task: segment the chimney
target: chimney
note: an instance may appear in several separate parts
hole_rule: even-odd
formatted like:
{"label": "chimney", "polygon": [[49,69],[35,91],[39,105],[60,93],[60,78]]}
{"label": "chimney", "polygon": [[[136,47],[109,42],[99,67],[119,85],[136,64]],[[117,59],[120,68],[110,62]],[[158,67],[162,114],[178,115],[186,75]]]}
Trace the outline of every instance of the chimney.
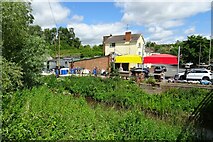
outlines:
{"label": "chimney", "polygon": [[131,39],[131,32],[125,32],[125,42],[129,42]]}

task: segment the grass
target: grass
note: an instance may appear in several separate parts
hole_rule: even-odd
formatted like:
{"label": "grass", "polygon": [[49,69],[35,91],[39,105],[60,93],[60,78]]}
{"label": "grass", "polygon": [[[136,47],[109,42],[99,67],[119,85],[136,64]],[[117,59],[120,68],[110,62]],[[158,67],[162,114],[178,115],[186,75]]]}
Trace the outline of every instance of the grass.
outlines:
{"label": "grass", "polygon": [[3,139],[6,140],[175,140],[181,130],[181,126],[171,125],[164,122],[152,119],[148,119],[138,110],[119,111],[112,108],[107,109],[99,105],[92,107],[88,105],[84,98],[75,98],[66,91],[59,94],[53,93],[50,89],[45,86],[37,88],[33,88],[32,90],[25,90],[17,92],[13,95],[9,102],[4,109],[3,122]]}

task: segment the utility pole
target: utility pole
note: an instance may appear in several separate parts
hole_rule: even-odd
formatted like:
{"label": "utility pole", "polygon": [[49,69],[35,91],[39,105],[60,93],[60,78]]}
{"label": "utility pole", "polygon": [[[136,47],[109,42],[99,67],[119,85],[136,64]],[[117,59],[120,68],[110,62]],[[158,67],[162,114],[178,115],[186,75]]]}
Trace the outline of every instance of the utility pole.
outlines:
{"label": "utility pole", "polygon": [[59,56],[58,54],[59,62],[59,69],[60,67],[60,32],[58,31],[59,43]]}
{"label": "utility pole", "polygon": [[[55,54],[56,54],[56,56],[55,57],[57,57],[56,35],[57,36],[57,30],[54,37],[54,44],[55,44]],[[56,62],[58,62],[56,61]],[[56,63],[58,65],[58,64]]]}
{"label": "utility pole", "polygon": [[209,66],[210,64],[211,60],[210,62],[211,58],[211,42],[212,36],[210,34],[210,42],[209,55]]}
{"label": "utility pole", "polygon": [[200,62],[201,50],[201,44],[200,42],[200,46],[199,57],[199,65],[200,67]]}
{"label": "utility pole", "polygon": [[177,75],[179,72],[179,68],[180,56],[180,45],[178,48],[178,64],[177,71]]}

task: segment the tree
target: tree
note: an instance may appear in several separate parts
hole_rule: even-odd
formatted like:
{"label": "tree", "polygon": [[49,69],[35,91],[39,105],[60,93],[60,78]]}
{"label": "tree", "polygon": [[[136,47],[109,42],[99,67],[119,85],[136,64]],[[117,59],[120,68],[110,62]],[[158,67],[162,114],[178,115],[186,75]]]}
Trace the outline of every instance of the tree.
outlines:
{"label": "tree", "polygon": [[198,64],[199,62],[199,55],[200,57],[200,62],[203,63],[207,63],[208,61],[209,50],[210,40],[207,40],[206,38],[199,35],[198,36],[192,35],[193,36],[189,36],[187,40],[182,42],[181,47],[182,60],[185,62],[191,62],[195,64]]}
{"label": "tree", "polygon": [[48,55],[48,46],[46,46],[45,41],[41,37],[37,36],[30,36],[25,42],[24,48],[23,49],[20,54],[25,58],[22,58],[20,62],[20,63],[22,66],[24,72],[23,76],[25,84],[26,83],[30,86],[32,86],[36,84],[38,80],[37,81],[40,72],[41,72],[44,65],[44,62],[46,58]]}
{"label": "tree", "polygon": [[[30,3],[24,2],[6,2],[2,3],[2,21],[3,19],[2,26],[2,31],[3,41],[2,54],[5,59],[5,62],[9,61],[9,65],[13,65],[10,62],[15,64],[22,68],[23,75],[22,78],[25,84],[29,86],[30,86],[36,82],[38,73],[40,72],[43,64],[44,58],[44,56],[48,48],[47,48],[45,43],[42,39],[42,37],[39,37],[35,34],[40,34],[38,33],[31,35],[29,34],[32,34],[33,30],[40,31],[40,28],[35,26],[36,27],[30,28],[30,25],[33,21],[33,17],[31,14],[31,7]],[[9,74],[5,74],[8,75],[9,77]]]}
{"label": "tree", "polygon": [[155,42],[148,41],[147,43],[146,41],[146,47],[153,47],[157,45]]}
{"label": "tree", "polygon": [[12,61],[17,62],[19,61],[21,57],[19,54],[23,47],[23,45],[28,34],[28,28],[29,24],[33,22],[33,17],[30,12],[31,12],[31,10],[30,3],[24,2],[3,2],[2,5],[2,36],[3,41],[2,54],[8,61]]}
{"label": "tree", "polygon": [[30,35],[34,35],[42,37],[43,36],[43,32],[40,26],[38,25],[30,25],[29,28],[29,33]]}

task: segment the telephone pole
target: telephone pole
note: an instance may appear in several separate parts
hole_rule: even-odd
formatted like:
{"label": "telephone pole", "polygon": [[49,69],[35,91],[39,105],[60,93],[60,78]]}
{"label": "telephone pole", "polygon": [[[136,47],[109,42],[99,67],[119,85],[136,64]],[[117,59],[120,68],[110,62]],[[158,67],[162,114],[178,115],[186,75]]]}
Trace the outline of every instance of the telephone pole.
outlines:
{"label": "telephone pole", "polygon": [[59,42],[58,40],[59,44],[59,53],[58,57],[59,59],[59,69],[60,67],[60,31],[58,31]]}
{"label": "telephone pole", "polygon": [[[56,41],[57,31],[56,31],[54,36],[54,40],[55,50],[55,56],[57,59],[57,50]],[[57,61],[56,60],[56,62],[57,62]]]}
{"label": "telephone pole", "polygon": [[209,55],[209,66],[211,62],[211,42],[212,36],[210,34],[210,42]]}
{"label": "telephone pole", "polygon": [[201,50],[201,44],[200,42],[200,46],[199,57],[199,65],[200,67],[200,62]]}
{"label": "telephone pole", "polygon": [[178,64],[177,71],[177,75],[179,72],[179,68],[180,56],[180,45],[178,48]]}

